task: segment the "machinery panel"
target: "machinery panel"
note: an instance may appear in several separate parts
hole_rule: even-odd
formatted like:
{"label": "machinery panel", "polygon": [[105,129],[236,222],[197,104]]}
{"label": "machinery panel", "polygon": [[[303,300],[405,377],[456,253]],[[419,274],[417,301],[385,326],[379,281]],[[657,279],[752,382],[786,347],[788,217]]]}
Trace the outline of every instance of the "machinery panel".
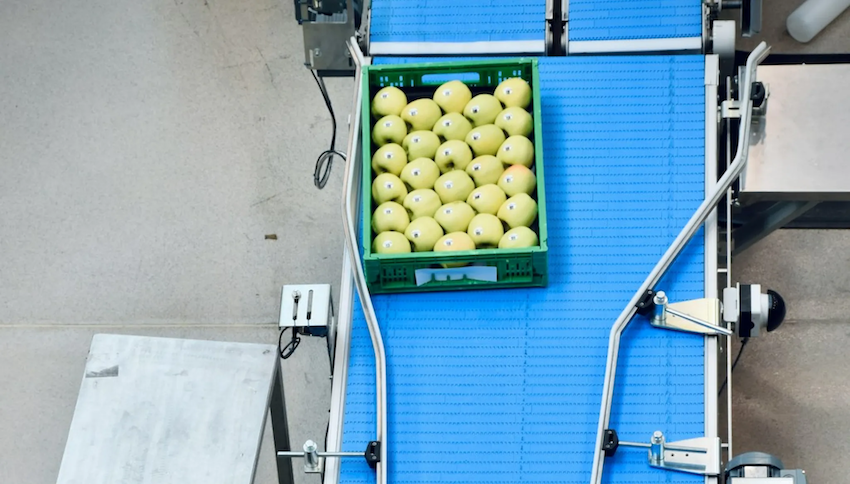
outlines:
{"label": "machinery panel", "polygon": [[[394,483],[475,482],[533,482],[586,483],[590,476],[609,330],[625,304],[704,197],[705,133],[704,57],[698,56],[540,58],[550,256],[548,288],[375,296],[374,303],[388,353],[389,411],[389,480]],[[704,435],[704,340],[702,336],[654,329],[643,319],[632,324],[624,334],[611,424],[624,440],[643,441],[657,429],[675,441]],[[359,450],[374,437],[374,362],[371,343],[359,305],[355,300],[345,407],[343,450]],[[697,234],[659,285],[675,300],[696,299],[704,296],[704,238]],[[649,468],[645,449],[622,449],[607,462],[606,482],[704,482],[702,477]],[[375,474],[363,461],[342,461],[340,482],[372,484]]]}

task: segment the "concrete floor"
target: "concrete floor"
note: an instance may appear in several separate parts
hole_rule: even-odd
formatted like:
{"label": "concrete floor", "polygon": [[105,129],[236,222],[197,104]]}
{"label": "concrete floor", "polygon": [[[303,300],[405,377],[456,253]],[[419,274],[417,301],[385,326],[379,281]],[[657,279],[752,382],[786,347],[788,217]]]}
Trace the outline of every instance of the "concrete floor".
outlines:
{"label": "concrete floor", "polygon": [[[126,0],[6,0],[0,3],[0,349],[0,479],[12,483],[45,484],[55,482],[91,336],[101,332],[274,343],[280,285],[301,282],[331,282],[338,288],[342,244],[339,215],[341,168],[338,164],[325,191],[316,191],[311,182],[314,158],[327,144],[330,126],[319,92],[302,63],[301,33],[293,19],[292,3],[273,0],[151,0],[143,3]],[[779,454],[791,466],[804,466],[815,483],[844,483],[843,457],[850,428],[850,389],[842,371],[850,362],[844,348],[850,335],[847,313],[849,235],[843,232],[783,232],[773,235],[735,261],[736,280],[763,282],[786,294],[790,306],[789,323],[776,334],[751,343],[734,378],[735,451],[759,448]],[[293,443],[321,439],[327,418],[329,387],[323,341],[307,341],[283,367]],[[350,79],[327,81],[342,124],[350,106]],[[273,483],[276,475],[267,434],[256,482]],[[317,480],[296,472],[298,484]]]}

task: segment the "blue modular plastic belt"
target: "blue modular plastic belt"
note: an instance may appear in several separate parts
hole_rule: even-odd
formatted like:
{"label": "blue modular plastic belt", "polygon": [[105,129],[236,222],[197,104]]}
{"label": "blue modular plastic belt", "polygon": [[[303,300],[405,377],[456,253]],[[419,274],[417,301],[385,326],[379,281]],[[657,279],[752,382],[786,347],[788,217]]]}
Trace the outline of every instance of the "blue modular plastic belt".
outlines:
{"label": "blue modular plastic belt", "polygon": [[371,7],[370,41],[374,42],[454,42],[463,43],[489,41],[504,41],[545,40],[545,0],[469,0],[459,3],[455,0],[373,0]]}
{"label": "blue modular plastic belt", "polygon": [[648,0],[637,2],[630,0],[569,0],[568,41],[593,41],[681,38],[702,37],[702,3],[698,0]]}
{"label": "blue modular plastic belt", "polygon": [[[374,296],[374,302],[388,353],[390,483],[588,483],[596,432],[609,331],[621,310],[704,197],[704,58],[695,56],[540,58],[540,67],[549,241],[549,282],[548,288]],[[646,441],[654,430],[663,430],[669,441],[704,436],[704,339],[699,336],[653,328],[642,318],[628,328],[622,340],[612,422],[623,440]],[[359,304],[355,300],[344,422],[344,450],[360,450],[375,437],[375,373],[372,347]],[[704,297],[704,242],[699,232],[659,285],[674,301]],[[645,450],[623,448],[606,463],[605,478],[610,483],[703,482],[701,477],[649,468]],[[375,473],[359,460],[342,461],[341,483],[372,484]]]}

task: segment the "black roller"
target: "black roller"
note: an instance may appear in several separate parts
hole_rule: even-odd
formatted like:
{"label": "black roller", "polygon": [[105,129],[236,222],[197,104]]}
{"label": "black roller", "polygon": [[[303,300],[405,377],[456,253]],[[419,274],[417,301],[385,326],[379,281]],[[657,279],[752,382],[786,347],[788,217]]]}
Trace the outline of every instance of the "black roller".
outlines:
{"label": "black roller", "polygon": [[768,289],[767,292],[769,305],[767,327],[766,328],[768,332],[772,332],[780,326],[784,320],[786,315],[786,305],[784,300],[780,294],[773,290]]}

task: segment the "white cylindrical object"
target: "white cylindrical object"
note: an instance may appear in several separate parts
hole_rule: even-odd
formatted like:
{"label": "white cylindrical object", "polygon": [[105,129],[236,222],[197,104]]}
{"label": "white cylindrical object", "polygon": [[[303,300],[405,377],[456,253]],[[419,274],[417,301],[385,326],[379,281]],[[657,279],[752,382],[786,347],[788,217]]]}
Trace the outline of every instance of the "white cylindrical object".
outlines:
{"label": "white cylindrical object", "polygon": [[807,43],[846,9],[850,6],[850,0],[807,0],[788,17],[786,24],[787,29],[790,35],[796,40],[802,43]]}

